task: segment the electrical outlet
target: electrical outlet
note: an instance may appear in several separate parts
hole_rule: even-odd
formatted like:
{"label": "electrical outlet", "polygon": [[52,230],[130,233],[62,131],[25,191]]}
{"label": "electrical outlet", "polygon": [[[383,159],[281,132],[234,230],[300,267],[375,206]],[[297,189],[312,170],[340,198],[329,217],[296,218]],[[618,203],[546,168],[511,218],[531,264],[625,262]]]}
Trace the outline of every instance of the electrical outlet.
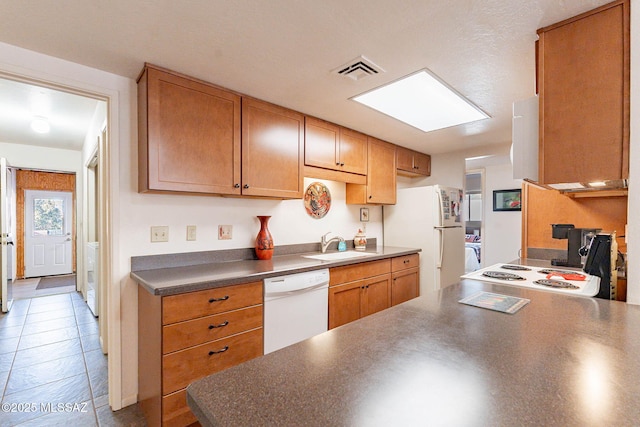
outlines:
{"label": "electrical outlet", "polygon": [[195,241],[196,239],[196,226],[194,225],[188,225],[187,228],[187,241]]}
{"label": "electrical outlet", "polygon": [[218,239],[221,240],[231,240],[232,238],[232,225],[219,225],[218,228]]}
{"label": "electrical outlet", "polygon": [[169,227],[167,226],[152,226],[151,229],[151,242],[168,242],[169,238]]}

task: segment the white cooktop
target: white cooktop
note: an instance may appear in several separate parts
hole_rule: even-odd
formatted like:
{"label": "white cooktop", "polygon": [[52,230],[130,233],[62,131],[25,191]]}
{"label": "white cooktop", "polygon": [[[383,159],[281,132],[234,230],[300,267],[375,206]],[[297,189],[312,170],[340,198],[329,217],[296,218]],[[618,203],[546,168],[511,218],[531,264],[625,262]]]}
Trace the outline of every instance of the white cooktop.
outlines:
{"label": "white cooktop", "polygon": [[[550,267],[517,266],[531,269],[526,271],[506,269],[502,266],[510,266],[515,264],[500,263],[465,274],[461,278],[470,279],[519,287],[525,287],[544,291],[560,293],[570,295],[590,297],[597,295],[600,284],[600,277],[589,275],[579,270],[570,270],[559,266],[557,271],[576,273],[586,276],[584,280],[568,280],[558,276],[551,277],[551,279],[566,282],[577,287],[577,289],[558,288],[545,286],[533,282],[539,279],[546,279],[547,275],[540,272],[542,270],[550,270]],[[484,276],[484,272],[501,272],[514,274],[524,278],[524,280],[507,280]]]}

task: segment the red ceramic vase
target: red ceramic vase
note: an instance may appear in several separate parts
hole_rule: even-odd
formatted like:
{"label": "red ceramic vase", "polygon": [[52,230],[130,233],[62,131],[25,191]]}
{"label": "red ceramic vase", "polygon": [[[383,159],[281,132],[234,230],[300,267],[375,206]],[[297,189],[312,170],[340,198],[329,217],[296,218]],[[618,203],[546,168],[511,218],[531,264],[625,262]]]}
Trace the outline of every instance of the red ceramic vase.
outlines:
{"label": "red ceramic vase", "polygon": [[257,258],[261,260],[270,260],[273,255],[274,245],[272,236],[268,228],[268,222],[271,216],[256,216],[260,221],[260,230],[256,238],[255,245],[255,249]]}

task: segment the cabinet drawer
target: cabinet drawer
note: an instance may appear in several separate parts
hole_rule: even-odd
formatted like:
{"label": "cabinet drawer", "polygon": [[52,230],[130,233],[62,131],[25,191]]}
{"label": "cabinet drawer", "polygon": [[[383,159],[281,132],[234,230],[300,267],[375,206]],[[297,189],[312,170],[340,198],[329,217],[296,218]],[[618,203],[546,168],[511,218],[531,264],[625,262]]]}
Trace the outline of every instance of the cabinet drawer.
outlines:
{"label": "cabinet drawer", "polygon": [[388,258],[383,260],[366,262],[357,264],[331,268],[330,271],[330,286],[332,286],[357,280],[384,274],[391,272],[391,262]]}
{"label": "cabinet drawer", "polygon": [[162,321],[164,325],[228,311],[250,306],[261,304],[263,299],[262,282],[254,282],[245,284],[206,290],[178,295],[164,297],[162,307]]}
{"label": "cabinet drawer", "polygon": [[417,297],[419,296],[419,268],[413,268],[392,273],[391,292],[391,305],[393,306]]}
{"label": "cabinet drawer", "polygon": [[186,401],[186,389],[184,389],[163,397],[162,400],[162,423],[163,427],[177,427],[188,426],[198,421],[194,414],[190,410]]}
{"label": "cabinet drawer", "polygon": [[169,353],[197,345],[216,340],[245,331],[261,327],[263,322],[263,305],[250,307],[182,322],[176,323],[163,327],[163,354]]}
{"label": "cabinet drawer", "polygon": [[410,255],[392,258],[391,263],[392,271],[398,271],[418,267],[419,265],[419,254],[412,254]]}
{"label": "cabinet drawer", "polygon": [[198,379],[233,366],[262,355],[263,351],[263,328],[253,330],[176,352],[163,356],[162,383],[162,394],[165,395],[179,390]]}

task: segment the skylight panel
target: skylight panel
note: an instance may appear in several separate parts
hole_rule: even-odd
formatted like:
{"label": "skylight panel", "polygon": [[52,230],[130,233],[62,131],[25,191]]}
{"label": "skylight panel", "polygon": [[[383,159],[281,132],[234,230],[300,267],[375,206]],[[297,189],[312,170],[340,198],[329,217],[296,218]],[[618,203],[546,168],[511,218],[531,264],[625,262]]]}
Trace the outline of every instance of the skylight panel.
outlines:
{"label": "skylight panel", "polygon": [[427,132],[489,118],[481,109],[462,96],[432,73],[425,69],[393,82],[352,98],[355,101],[368,106],[405,123]]}

